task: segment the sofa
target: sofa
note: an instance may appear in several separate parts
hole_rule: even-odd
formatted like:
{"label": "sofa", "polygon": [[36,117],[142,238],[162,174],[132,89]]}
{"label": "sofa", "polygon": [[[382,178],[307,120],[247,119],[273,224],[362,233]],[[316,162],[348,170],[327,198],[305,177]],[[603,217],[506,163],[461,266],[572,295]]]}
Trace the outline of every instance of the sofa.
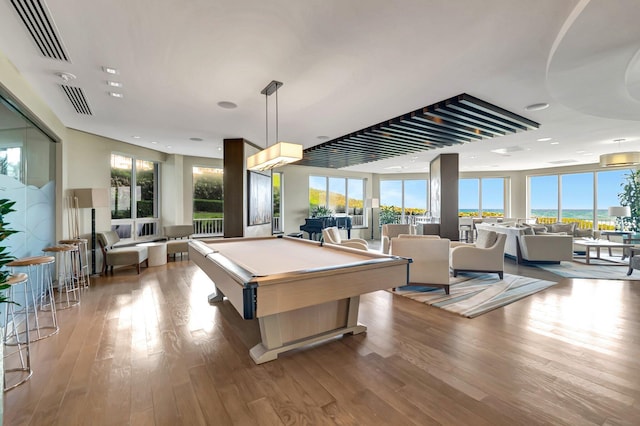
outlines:
{"label": "sofa", "polygon": [[505,255],[517,260],[520,263],[559,263],[562,261],[571,261],[573,258],[573,243],[574,237],[565,233],[555,233],[547,232],[546,227],[543,232],[541,227],[537,232],[535,226],[490,224],[483,223],[475,225],[477,229],[492,230],[498,233],[506,234],[505,249]]}
{"label": "sofa", "polygon": [[140,274],[142,262],[148,266],[148,252],[147,247],[141,246],[128,246],[118,247],[113,246],[121,240],[116,231],[104,231],[96,234],[103,256],[103,264],[102,275],[106,274],[108,267],[112,273],[114,266],[135,266],[139,275]]}

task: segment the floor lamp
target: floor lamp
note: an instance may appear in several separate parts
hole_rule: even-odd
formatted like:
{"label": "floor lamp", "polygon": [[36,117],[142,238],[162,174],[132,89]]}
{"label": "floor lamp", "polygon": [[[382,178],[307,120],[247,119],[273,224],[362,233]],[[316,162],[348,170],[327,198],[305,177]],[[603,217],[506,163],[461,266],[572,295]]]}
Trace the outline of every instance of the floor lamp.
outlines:
{"label": "floor lamp", "polygon": [[74,189],[74,195],[77,200],[77,208],[91,208],[91,275],[96,275],[96,258],[95,254],[96,248],[96,227],[95,208],[109,207],[109,188],[86,188],[84,189]]}
{"label": "floor lamp", "polygon": [[371,227],[371,238],[373,241],[374,237],[374,209],[380,207],[379,201],[380,200],[376,198],[372,198],[367,200],[368,207],[372,208],[371,209],[371,222],[372,226]]}

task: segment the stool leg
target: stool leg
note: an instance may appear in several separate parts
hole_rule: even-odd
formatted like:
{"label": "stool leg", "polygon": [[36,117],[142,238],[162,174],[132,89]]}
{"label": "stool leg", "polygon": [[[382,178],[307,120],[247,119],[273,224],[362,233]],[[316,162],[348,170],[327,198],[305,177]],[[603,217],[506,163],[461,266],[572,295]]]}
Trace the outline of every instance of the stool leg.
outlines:
{"label": "stool leg", "polygon": [[[16,352],[3,356],[6,358],[11,355],[17,353],[20,361],[20,367],[5,369],[4,381],[3,385],[4,391],[10,390],[20,385],[30,379],[33,373],[31,368],[30,353],[30,343],[29,308],[28,281],[25,281],[23,284],[25,305],[24,309],[25,319],[25,333],[24,350],[22,347],[23,343],[20,340],[20,333],[16,323],[16,312],[14,303],[7,306],[5,325],[7,328],[3,344],[7,345],[10,335],[8,325],[10,321],[12,325],[11,330],[15,339]],[[20,372],[27,373],[26,376],[19,380],[17,383],[7,386],[7,373]],[[13,300],[15,294],[12,286],[9,292],[10,299]],[[25,350],[26,356],[23,356],[22,351]],[[11,315],[11,321],[8,320]]]}

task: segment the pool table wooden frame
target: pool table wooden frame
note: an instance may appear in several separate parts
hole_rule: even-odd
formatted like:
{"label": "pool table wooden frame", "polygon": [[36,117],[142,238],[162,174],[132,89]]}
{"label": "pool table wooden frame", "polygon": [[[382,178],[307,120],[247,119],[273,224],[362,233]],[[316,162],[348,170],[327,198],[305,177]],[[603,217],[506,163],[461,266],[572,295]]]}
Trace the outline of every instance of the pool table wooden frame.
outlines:
{"label": "pool table wooden frame", "polygon": [[[359,296],[369,292],[406,285],[408,281],[408,259],[289,237],[261,237],[206,240],[194,240],[189,243],[189,257],[213,280],[216,291],[209,298],[209,303],[216,303],[226,298],[244,319],[258,319],[262,341],[250,350],[250,356],[258,364],[276,359],[279,353],[343,334],[358,334],[366,331],[366,326],[358,324]],[[259,264],[270,256],[279,255],[278,261],[287,260],[287,250],[293,250],[298,257],[327,258],[327,265],[309,267],[292,264],[287,266],[287,270],[263,275]],[[245,248],[253,254],[240,260],[238,254],[238,248]],[[264,251],[262,260],[256,258],[259,251]],[[252,267],[252,262],[259,266]]]}

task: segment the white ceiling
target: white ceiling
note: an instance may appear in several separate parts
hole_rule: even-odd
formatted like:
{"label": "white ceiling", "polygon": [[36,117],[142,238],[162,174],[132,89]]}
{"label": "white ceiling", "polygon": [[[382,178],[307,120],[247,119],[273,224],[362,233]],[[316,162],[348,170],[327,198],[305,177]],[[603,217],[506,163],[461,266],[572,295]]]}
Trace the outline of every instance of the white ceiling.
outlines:
{"label": "white ceiling", "polygon": [[[41,55],[11,5],[10,0],[0,1],[0,48],[66,126],[165,152],[219,158],[222,139],[241,137],[265,147],[265,97],[259,93],[271,80],[283,81],[279,96],[279,139],[310,147],[340,136],[465,92],[542,124],[539,130],[357,166],[348,169],[380,173],[422,172],[437,153],[459,152],[461,171],[518,170],[597,162],[600,153],[640,150],[640,0],[348,0],[188,0],[113,0],[109,1],[49,0],[47,5],[71,62],[52,60]],[[70,83],[83,89],[94,115],[77,114],[60,88],[57,72],[70,72],[78,78]],[[103,66],[118,68],[123,99],[110,97]],[[551,106],[541,111],[527,111],[524,106],[544,102]],[[237,109],[222,109],[217,102],[235,102]],[[507,155],[493,153],[493,149],[507,149]]]}

